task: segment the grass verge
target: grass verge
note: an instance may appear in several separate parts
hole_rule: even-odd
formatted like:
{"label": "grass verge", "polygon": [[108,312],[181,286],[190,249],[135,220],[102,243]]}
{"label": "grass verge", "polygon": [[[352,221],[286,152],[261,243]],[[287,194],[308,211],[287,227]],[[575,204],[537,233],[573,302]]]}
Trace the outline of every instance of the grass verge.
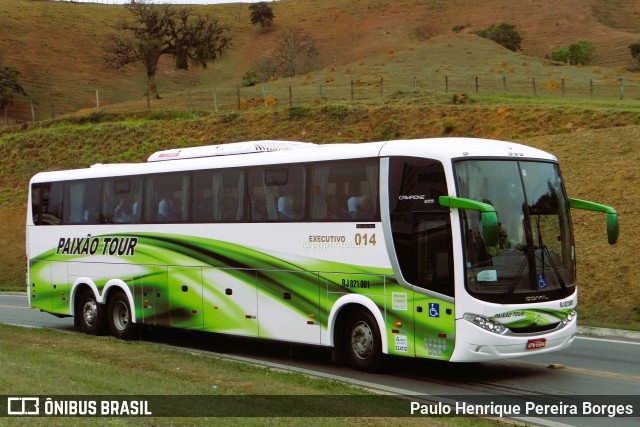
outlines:
{"label": "grass verge", "polygon": [[[284,372],[186,351],[181,351],[141,342],[116,340],[109,337],[91,337],[83,335],[43,329],[27,329],[0,324],[0,366],[0,379],[4,392],[13,396],[36,395],[80,395],[84,397],[109,395],[128,396],[169,395],[220,395],[225,396],[254,395],[259,402],[259,396],[294,395],[316,395],[343,396],[347,405],[351,396],[373,395],[365,390],[334,381],[313,378],[294,372]],[[329,418],[311,418],[302,416],[285,418],[247,417],[215,419],[225,425],[299,425],[408,426],[450,426],[489,425],[488,421],[472,418],[374,418],[370,417],[356,418],[335,417]],[[57,417],[21,418],[0,418],[0,424],[4,426],[66,426],[103,425],[118,426],[211,425],[211,418],[176,418],[162,417],[136,418],[112,417],[107,419],[94,417],[80,418]],[[372,398],[370,414],[377,403]],[[331,415],[331,408],[327,408],[327,416]],[[239,407],[238,414],[246,413]]]}

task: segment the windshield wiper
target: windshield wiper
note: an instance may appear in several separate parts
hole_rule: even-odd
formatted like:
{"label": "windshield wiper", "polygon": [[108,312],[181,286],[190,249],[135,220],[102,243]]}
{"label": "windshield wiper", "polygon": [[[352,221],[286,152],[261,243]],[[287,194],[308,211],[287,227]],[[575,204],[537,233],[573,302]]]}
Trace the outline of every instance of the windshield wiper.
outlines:
{"label": "windshield wiper", "polygon": [[524,272],[524,268],[528,263],[528,257],[523,255],[523,260],[520,266],[515,278],[513,282],[503,296],[503,303],[505,304],[509,302],[511,297],[515,291]]}
{"label": "windshield wiper", "polygon": [[540,216],[539,213],[536,217],[536,222],[538,237],[538,246],[540,250],[541,260],[541,265],[542,275],[545,271],[545,254],[549,261],[553,271],[564,294],[566,294],[567,288],[564,280],[557,266],[553,260],[549,251],[543,241],[542,236],[540,224]]}
{"label": "windshield wiper", "polygon": [[524,273],[525,265],[529,266],[528,272],[529,274],[529,285],[531,286],[535,280],[535,249],[533,245],[533,238],[527,205],[525,202],[522,207],[523,213],[524,214],[523,223],[525,233],[526,247],[523,252],[524,252],[523,260],[520,266],[517,274],[513,282],[509,287],[507,291],[504,295],[504,303],[507,303],[515,291]]}

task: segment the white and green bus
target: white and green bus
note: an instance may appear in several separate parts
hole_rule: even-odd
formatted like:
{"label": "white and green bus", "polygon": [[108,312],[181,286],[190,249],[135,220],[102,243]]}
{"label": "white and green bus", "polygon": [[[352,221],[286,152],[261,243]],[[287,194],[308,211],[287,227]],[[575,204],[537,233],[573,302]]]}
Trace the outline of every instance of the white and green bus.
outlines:
{"label": "white and green bus", "polygon": [[615,243],[618,233],[617,213],[610,207],[567,197],[556,157],[545,152],[514,143],[468,138],[438,138],[351,144],[318,144],[282,141],[256,141],[161,151],[152,155],[146,163],[98,165],[83,169],[39,173],[31,179],[27,220],[27,285],[31,306],[55,315],[74,317],[76,325],[87,333],[131,337],[137,325],[155,325],[332,347],[336,356],[360,370],[374,371],[385,354],[471,362],[516,357],[564,349],[572,343],[576,330],[575,250],[569,208],[587,209],[606,213],[609,243]]}

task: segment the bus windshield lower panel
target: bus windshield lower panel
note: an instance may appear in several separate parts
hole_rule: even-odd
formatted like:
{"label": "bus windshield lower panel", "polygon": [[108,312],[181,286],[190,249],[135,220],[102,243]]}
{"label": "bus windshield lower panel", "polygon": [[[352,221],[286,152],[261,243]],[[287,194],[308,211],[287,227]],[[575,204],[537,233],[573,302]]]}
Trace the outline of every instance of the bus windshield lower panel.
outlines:
{"label": "bus windshield lower panel", "polygon": [[557,164],[545,162],[505,160],[467,160],[454,163],[459,196],[488,203],[494,206],[498,215],[500,234],[498,245],[486,246],[482,235],[482,226],[479,212],[468,210],[460,210],[464,240],[466,279],[466,288],[471,295],[484,301],[500,303],[522,303],[541,302],[563,298],[572,294],[575,287],[575,270],[574,249],[568,211],[569,206]]}

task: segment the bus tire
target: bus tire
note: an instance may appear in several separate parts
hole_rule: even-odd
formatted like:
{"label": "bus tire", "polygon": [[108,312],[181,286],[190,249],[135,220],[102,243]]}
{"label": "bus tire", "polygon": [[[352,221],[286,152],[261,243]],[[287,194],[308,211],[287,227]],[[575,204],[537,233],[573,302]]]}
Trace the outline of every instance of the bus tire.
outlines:
{"label": "bus tire", "polygon": [[358,370],[365,372],[373,372],[379,368],[382,361],[381,339],[379,329],[376,321],[373,315],[367,310],[359,310],[351,315],[347,323],[346,349],[350,366]]}
{"label": "bus tire", "polygon": [[76,322],[84,333],[95,335],[100,335],[104,333],[105,323],[104,309],[102,304],[100,304],[94,294],[91,290],[86,290],[81,296],[75,314]]}
{"label": "bus tire", "polygon": [[132,316],[130,305],[125,293],[121,291],[117,291],[109,299],[107,310],[107,320],[109,331],[115,337],[122,339],[129,339],[133,337],[135,325],[131,320]]}

